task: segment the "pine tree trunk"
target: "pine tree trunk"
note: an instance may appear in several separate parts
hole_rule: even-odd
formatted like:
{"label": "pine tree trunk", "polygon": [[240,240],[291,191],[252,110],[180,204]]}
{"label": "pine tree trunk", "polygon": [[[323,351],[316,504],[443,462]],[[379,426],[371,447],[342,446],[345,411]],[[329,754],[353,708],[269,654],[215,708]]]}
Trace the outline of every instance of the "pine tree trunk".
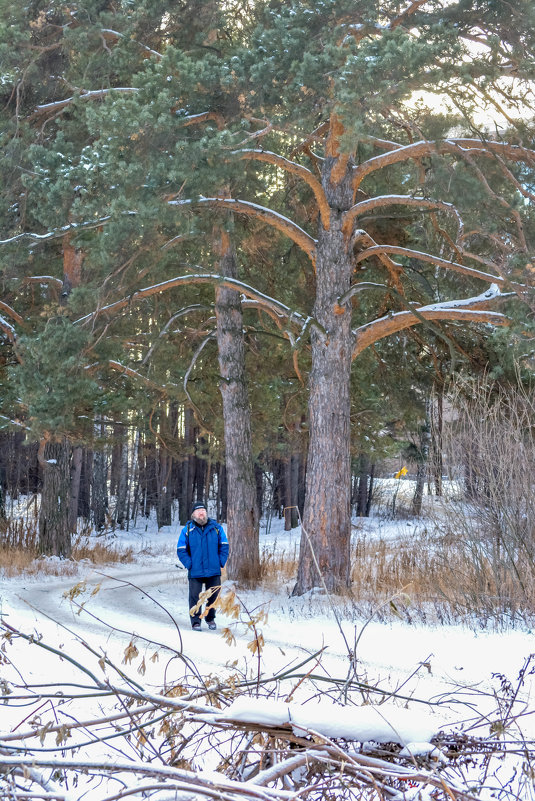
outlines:
{"label": "pine tree trunk", "polygon": [[157,482],[158,499],[157,506],[157,525],[159,530],[161,527],[171,525],[171,495],[169,483],[171,475],[172,465],[172,458],[170,454],[164,447],[160,448],[157,465],[158,469]]}
{"label": "pine tree trunk", "polygon": [[78,517],[82,517],[87,522],[91,519],[91,508],[90,506],[91,492],[93,454],[91,450],[82,449],[82,459],[80,483],[78,499]]}
{"label": "pine tree trunk", "polygon": [[224,463],[221,467],[221,493],[220,497],[221,501],[221,515],[220,520],[226,522],[227,522],[228,504],[228,492],[227,475],[226,466]]}
{"label": "pine tree trunk", "polygon": [[417,466],[417,470],[415,488],[411,506],[411,514],[418,517],[421,513],[425,480],[427,469],[427,463],[418,461]]}
{"label": "pine tree trunk", "polygon": [[350,584],[350,512],[351,490],[350,447],[350,381],[352,340],[350,301],[340,308],[338,301],[349,289],[352,272],[350,245],[342,229],[342,212],[352,206],[352,196],[350,164],[344,163],[329,149],[322,170],[322,182],[331,211],[329,231],[320,224],[316,255],[316,299],[313,315],[324,331],[314,327],[311,332],[312,365],[310,374],[309,419],[310,438],[307,467],[306,496],[297,580],[292,594],[299,595],[322,583],[318,569],[328,590],[335,592],[343,591]]}
{"label": "pine tree trunk", "polygon": [[196,462],[195,449],[196,437],[194,413],[191,408],[185,408],[185,440],[187,456],[187,463],[185,473],[186,478],[185,495],[185,506],[186,520],[189,519],[191,506],[193,502],[193,498],[195,479],[195,470]]}
{"label": "pine tree trunk", "polygon": [[5,470],[4,466],[0,464],[0,521],[4,521],[6,517],[5,502]]}
{"label": "pine tree trunk", "polygon": [[365,456],[361,455],[359,459],[359,472],[358,479],[357,502],[357,508],[356,513],[358,517],[367,516],[366,511],[368,503],[368,488],[369,466],[369,459]]}
{"label": "pine tree trunk", "polygon": [[[218,355],[221,378],[220,387],[223,403],[223,411],[228,500],[227,515],[227,527],[230,546],[230,553],[227,570],[229,578],[250,586],[258,581],[260,574],[259,547],[259,524],[256,494],[256,485],[252,452],[250,410],[245,374],[245,347],[243,333],[242,313],[239,292],[219,286],[216,290],[216,308]],[[220,269],[225,276],[236,277],[235,257],[228,241],[223,234]]]}
{"label": "pine tree trunk", "polygon": [[257,507],[259,516],[259,520],[262,517],[264,505],[264,476],[263,471],[257,463],[255,463],[255,475],[256,487]]}
{"label": "pine tree trunk", "polygon": [[420,432],[419,452],[420,456],[417,465],[417,471],[415,491],[412,501],[412,506],[411,513],[418,517],[421,513],[425,481],[428,470],[429,456],[431,440],[431,423],[430,418],[432,411],[432,402],[428,399],[426,403],[426,420]]}
{"label": "pine tree trunk", "polygon": [[108,503],[106,480],[107,480],[106,469],[106,454],[101,450],[94,452],[93,461],[93,472],[92,489],[91,506],[94,525],[96,530],[102,530],[106,524],[106,515]]}
{"label": "pine tree trunk", "polygon": [[124,441],[120,446],[120,467],[117,491],[116,522],[120,529],[123,530],[125,526],[125,522],[127,518],[128,475],[128,444]]}
{"label": "pine tree trunk", "polygon": [[375,463],[371,463],[368,493],[366,507],[366,511],[365,516],[368,517],[370,516],[371,506],[373,498],[374,481],[375,467]]}
{"label": "pine tree trunk", "polygon": [[71,533],[76,533],[77,527],[78,509],[83,452],[81,447],[78,446],[72,449],[72,455],[70,471],[70,490],[69,513],[69,529]]}
{"label": "pine tree trunk", "polygon": [[39,553],[68,558],[71,554],[71,535],[69,525],[70,462],[70,445],[65,438],[58,442],[47,441],[41,449],[39,459],[43,472],[43,481],[39,519]]}
{"label": "pine tree trunk", "polygon": [[284,476],[284,530],[287,531],[291,530],[292,526],[292,495],[291,456],[289,455],[287,459],[283,462]]}
{"label": "pine tree trunk", "polygon": [[433,468],[435,488],[436,495],[440,497],[443,493],[442,483],[443,463],[443,458],[442,454],[443,450],[443,388],[441,387],[437,390],[436,401],[436,412],[434,425],[431,426],[432,434],[433,462]]}

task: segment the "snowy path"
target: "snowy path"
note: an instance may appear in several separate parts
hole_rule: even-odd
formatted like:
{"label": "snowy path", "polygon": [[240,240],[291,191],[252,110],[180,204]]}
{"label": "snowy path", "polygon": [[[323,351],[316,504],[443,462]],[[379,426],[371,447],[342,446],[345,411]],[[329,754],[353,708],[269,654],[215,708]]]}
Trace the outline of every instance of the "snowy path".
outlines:
{"label": "snowy path", "polygon": [[[105,652],[119,665],[133,634],[141,657],[145,652],[145,639],[183,652],[202,674],[225,675],[233,661],[246,676],[255,677],[259,665],[247,647],[253,636],[242,626],[233,626],[237,644],[229,646],[221,635],[221,628],[232,622],[220,613],[218,617],[219,631],[196,633],[191,631],[187,613],[187,576],[166,557],[156,564],[152,558],[144,564],[134,563],[87,571],[85,592],[76,598],[77,603],[86,603],[81,614],[64,596],[80,579],[45,577],[41,580],[6,582],[2,590],[3,607],[10,609],[10,617],[27,630],[47,630],[47,636],[64,642],[68,632],[49,623],[54,621],[88,642],[99,652]],[[519,631],[475,633],[457,626],[430,627],[412,626],[397,620],[389,624],[371,622],[364,630],[358,648],[358,674],[361,679],[387,692],[398,691],[402,696],[425,700],[444,700],[453,696],[483,709],[492,706],[492,698],[486,696],[497,686],[491,674],[502,673],[513,682],[526,656],[535,650],[535,642],[531,633]],[[261,625],[265,643],[262,656],[262,671],[269,677],[325,647],[320,666],[313,671],[324,676],[343,680],[347,677],[349,663],[346,646],[331,613],[299,618],[299,600],[285,599],[278,595],[266,623]],[[346,641],[352,646],[363,625],[342,621]],[[256,592],[243,594],[250,609],[271,598]],[[529,679],[522,695],[529,706],[535,688]],[[147,673],[147,680],[157,685],[161,674],[154,670]],[[279,689],[285,694],[291,686],[287,683]],[[180,631],[180,637],[173,621],[165,609],[173,616]],[[155,652],[155,647],[146,648],[147,656]],[[453,715],[459,717],[459,707],[456,703]],[[99,583],[101,589],[94,595],[90,595]]]}

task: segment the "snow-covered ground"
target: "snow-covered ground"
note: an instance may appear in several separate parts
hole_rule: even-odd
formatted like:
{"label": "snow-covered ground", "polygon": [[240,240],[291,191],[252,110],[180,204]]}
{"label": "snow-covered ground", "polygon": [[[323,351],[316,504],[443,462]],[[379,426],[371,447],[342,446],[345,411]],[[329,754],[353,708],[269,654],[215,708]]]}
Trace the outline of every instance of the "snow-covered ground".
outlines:
{"label": "snow-covered ground", "polygon": [[[176,548],[178,525],[156,531],[154,524],[140,519],[133,530],[109,535],[122,547],[134,549],[134,562],[97,568],[80,563],[77,576],[58,577],[45,574],[1,579],[0,609],[4,622],[31,638],[4,640],[0,671],[0,685],[6,701],[21,692],[13,687],[30,686],[35,697],[38,685],[66,686],[73,683],[86,686],[83,669],[111,681],[127,681],[157,695],[172,684],[182,683],[184,693],[202,681],[228,681],[233,675],[252,683],[247,695],[234,699],[233,706],[215,714],[245,721],[288,723],[330,738],[343,737],[352,740],[397,741],[417,753],[438,732],[461,732],[480,738],[501,736],[516,741],[535,741],[534,677],[529,657],[535,650],[534,634],[528,629],[489,631],[460,625],[431,627],[406,623],[394,616],[389,620],[360,619],[344,614],[344,604],[314,591],[301,598],[290,597],[291,583],[272,581],[265,589],[237,591],[239,619],[219,611],[217,631],[192,632],[189,621],[186,571],[177,567]],[[535,798],[528,745],[527,756],[509,757],[493,766],[487,787],[473,787],[474,798],[508,797]],[[64,710],[51,714],[47,700],[37,712],[27,699],[0,706],[0,755],[9,753],[7,734],[33,727],[69,721]],[[282,521],[272,520],[268,531],[263,527],[260,544],[272,554],[298,551],[300,531],[283,532]],[[403,538],[410,529],[405,521],[370,520],[358,523],[359,531],[368,537]],[[67,714],[78,721],[99,714],[100,700],[90,693],[69,703]],[[98,801],[109,793],[84,785],[83,792],[70,787],[68,799]],[[58,754],[54,740],[44,739],[43,744]],[[46,647],[66,655],[63,661]],[[255,697],[266,695],[269,685],[269,702]],[[233,590],[227,581],[222,594]],[[258,654],[254,642],[264,642]],[[308,680],[295,678],[309,671]],[[197,764],[197,769],[216,766]]]}

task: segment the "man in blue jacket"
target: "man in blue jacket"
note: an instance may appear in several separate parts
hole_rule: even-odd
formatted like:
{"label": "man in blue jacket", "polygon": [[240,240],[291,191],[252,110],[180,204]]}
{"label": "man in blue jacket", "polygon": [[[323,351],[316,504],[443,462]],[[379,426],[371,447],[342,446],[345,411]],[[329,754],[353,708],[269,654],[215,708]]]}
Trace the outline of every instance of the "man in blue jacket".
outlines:
{"label": "man in blue jacket", "polygon": [[[189,609],[197,605],[203,584],[206,590],[215,588],[208,599],[206,619],[209,629],[216,630],[214,601],[218,598],[221,582],[221,569],[227,561],[229,548],[227,537],[223,529],[215,520],[208,518],[206,506],[203,502],[195,502],[192,507],[191,519],[181,531],[177,545],[177,555],[183,566],[188,569],[189,589]],[[201,631],[201,613],[200,609],[191,616],[192,627],[194,631]]]}

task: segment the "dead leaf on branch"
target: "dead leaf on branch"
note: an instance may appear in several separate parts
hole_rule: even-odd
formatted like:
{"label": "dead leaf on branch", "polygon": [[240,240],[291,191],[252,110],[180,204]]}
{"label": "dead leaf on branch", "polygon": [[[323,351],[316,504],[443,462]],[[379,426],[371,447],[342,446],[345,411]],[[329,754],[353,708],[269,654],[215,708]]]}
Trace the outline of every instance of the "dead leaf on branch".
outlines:
{"label": "dead leaf on branch", "polygon": [[71,736],[71,732],[70,728],[66,725],[62,725],[57,733],[56,740],[56,745],[61,745],[67,742],[67,741]]}
{"label": "dead leaf on branch", "polygon": [[264,646],[264,639],[262,633],[259,633],[254,640],[248,643],[247,647],[252,653],[254,655],[261,652]]}
{"label": "dead leaf on branch", "polygon": [[133,641],[131,641],[125,650],[124,655],[123,664],[128,664],[139,655],[139,652]]}
{"label": "dead leaf on branch", "polygon": [[63,593],[63,598],[73,601],[77,597],[81,595],[86,592],[87,587],[84,579],[76,584],[71,588]]}

